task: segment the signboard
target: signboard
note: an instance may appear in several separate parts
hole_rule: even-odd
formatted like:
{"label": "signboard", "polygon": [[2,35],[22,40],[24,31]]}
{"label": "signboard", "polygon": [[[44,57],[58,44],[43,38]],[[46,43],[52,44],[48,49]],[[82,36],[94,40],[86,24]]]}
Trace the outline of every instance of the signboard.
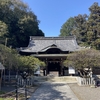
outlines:
{"label": "signboard", "polygon": [[73,67],[69,67],[68,72],[69,70],[69,74],[75,74],[75,69]]}

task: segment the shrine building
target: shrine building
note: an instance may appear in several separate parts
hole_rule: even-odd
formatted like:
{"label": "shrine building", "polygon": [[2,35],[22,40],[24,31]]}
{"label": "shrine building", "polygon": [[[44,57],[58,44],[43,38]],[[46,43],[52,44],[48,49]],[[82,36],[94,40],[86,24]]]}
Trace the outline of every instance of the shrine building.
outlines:
{"label": "shrine building", "polygon": [[21,48],[19,53],[22,55],[27,55],[25,56],[32,55],[37,58],[38,58],[46,63],[46,68],[44,69],[45,71],[45,75],[48,75],[52,73],[56,73],[60,76],[68,75],[69,74],[68,70],[69,72],[69,68],[64,67],[63,62],[67,57],[70,53],[80,50],[83,47],[80,47],[77,43],[76,38],[74,36],[60,37],[38,37],[30,36],[30,40],[28,46],[23,48]]}

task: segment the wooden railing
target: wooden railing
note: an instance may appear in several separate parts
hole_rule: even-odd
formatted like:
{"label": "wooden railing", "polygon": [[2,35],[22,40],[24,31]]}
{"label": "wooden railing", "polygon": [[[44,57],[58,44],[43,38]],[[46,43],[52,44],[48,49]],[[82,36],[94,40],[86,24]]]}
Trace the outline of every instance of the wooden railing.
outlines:
{"label": "wooden railing", "polygon": [[17,82],[19,86],[24,86],[24,85],[26,81],[26,85],[29,86],[33,86],[34,85],[34,81],[33,77],[30,77],[25,80],[21,77],[20,76],[17,78]]}
{"label": "wooden railing", "polygon": [[82,86],[91,85],[92,86],[93,85],[94,87],[95,83],[95,82],[94,78],[85,78],[77,77],[77,79],[78,85]]}

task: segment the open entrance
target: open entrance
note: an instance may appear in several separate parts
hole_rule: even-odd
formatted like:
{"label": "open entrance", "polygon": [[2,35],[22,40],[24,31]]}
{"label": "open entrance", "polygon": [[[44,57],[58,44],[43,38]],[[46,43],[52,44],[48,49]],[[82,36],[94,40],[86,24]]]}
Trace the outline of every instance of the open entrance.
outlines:
{"label": "open entrance", "polygon": [[[61,74],[61,70],[60,61],[61,59],[56,57],[56,56],[52,58],[48,58],[48,63],[47,70],[47,74],[53,74],[55,76],[60,76]],[[48,50],[47,48],[46,54],[50,54],[48,55],[53,54],[55,55],[56,54],[60,54],[61,52],[62,51],[58,48],[57,47],[54,43],[52,46],[51,44],[51,46]]]}
{"label": "open entrance", "polygon": [[47,65],[48,69],[48,74],[53,74],[55,76],[59,76],[61,73],[61,67],[59,62],[48,62],[48,67]]}

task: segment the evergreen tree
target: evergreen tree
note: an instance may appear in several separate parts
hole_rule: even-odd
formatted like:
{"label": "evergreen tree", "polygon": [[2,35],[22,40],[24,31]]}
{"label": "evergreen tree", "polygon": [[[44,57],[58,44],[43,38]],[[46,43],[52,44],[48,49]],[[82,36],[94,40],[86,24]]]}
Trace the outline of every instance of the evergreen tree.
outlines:
{"label": "evergreen tree", "polygon": [[[44,33],[41,31],[40,30],[38,24],[39,26],[39,20],[38,20],[36,15],[31,11],[27,4],[26,4],[20,0],[0,0],[0,20],[7,25],[8,29],[8,34],[6,34],[5,38],[7,38],[7,46],[13,45],[11,46],[15,48],[18,47],[20,47],[27,46],[29,41],[29,36],[38,36],[38,32],[39,32],[39,36],[44,36]],[[4,40],[5,42],[5,39]]]}
{"label": "evergreen tree", "polygon": [[72,30],[75,29],[75,22],[73,17],[72,17],[68,19],[62,26],[60,30],[60,35],[58,36],[68,36],[72,35]]}
{"label": "evergreen tree", "polygon": [[89,9],[90,11],[90,15],[87,22],[87,27],[88,25],[87,30],[87,40],[88,44],[92,45],[90,46],[98,49],[100,49],[100,5],[99,7],[98,3],[95,2]]}

